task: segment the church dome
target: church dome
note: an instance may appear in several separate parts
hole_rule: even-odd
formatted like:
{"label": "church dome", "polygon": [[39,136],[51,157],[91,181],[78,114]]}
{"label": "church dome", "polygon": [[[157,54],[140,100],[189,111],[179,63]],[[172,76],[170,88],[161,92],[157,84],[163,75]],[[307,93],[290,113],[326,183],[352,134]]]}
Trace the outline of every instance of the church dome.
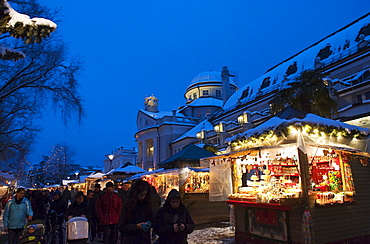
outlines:
{"label": "church dome", "polygon": [[[191,86],[207,83],[220,83],[221,85],[222,81],[221,72],[219,71],[206,71],[197,75],[190,83],[188,88],[193,87]],[[236,86],[234,82],[230,76],[230,84]]]}

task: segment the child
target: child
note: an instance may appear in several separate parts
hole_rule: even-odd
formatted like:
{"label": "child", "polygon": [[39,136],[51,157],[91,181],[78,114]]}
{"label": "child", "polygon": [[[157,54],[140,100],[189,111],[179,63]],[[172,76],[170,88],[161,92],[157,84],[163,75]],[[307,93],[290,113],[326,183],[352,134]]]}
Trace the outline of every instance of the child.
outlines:
{"label": "child", "polygon": [[35,244],[41,244],[41,242],[44,238],[42,234],[40,232],[37,227],[38,226],[34,224],[27,226],[27,232],[22,236],[20,236],[21,241],[20,242],[20,243]]}

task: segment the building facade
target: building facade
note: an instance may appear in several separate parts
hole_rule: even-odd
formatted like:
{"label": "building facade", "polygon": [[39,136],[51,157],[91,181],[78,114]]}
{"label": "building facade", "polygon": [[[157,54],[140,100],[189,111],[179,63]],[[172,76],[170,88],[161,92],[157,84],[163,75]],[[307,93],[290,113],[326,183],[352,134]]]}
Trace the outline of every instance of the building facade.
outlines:
{"label": "building facade", "polygon": [[111,154],[107,154],[104,159],[104,172],[109,172],[110,170],[118,168],[126,164],[130,164],[135,165],[137,156],[136,148],[134,147],[131,149],[127,149],[123,147],[122,147],[115,149]]}
{"label": "building facade", "polygon": [[272,116],[270,112],[270,102],[277,92],[299,76],[302,71],[309,70],[327,74],[326,78],[328,85],[337,90],[338,96],[334,98],[338,105],[339,112],[334,119],[361,127],[370,128],[370,13],[363,16],[337,31],[327,36],[280,63],[269,69],[261,76],[255,80],[247,82],[244,86],[238,89],[231,79],[226,67],[220,72],[205,72],[198,75],[192,80],[185,93],[186,104],[175,111],[164,113],[146,106],[144,110],[139,110],[137,119],[138,131],[135,135],[139,149],[137,164],[146,169],[150,167],[156,168],[158,163],[173,155],[190,143],[215,145],[220,151],[227,152],[228,148],[225,139],[241,133],[262,123]]}

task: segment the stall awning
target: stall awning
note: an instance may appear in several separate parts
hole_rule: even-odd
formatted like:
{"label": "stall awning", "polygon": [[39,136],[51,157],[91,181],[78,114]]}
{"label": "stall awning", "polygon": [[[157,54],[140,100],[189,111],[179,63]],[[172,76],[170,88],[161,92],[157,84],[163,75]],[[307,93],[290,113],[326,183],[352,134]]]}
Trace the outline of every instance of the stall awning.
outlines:
{"label": "stall awning", "polygon": [[216,155],[215,154],[205,149],[199,147],[193,144],[189,144],[182,150],[165,160],[160,163],[159,166],[166,168],[172,168],[179,167],[179,162],[193,162],[192,166],[194,164],[199,166],[199,159],[201,158],[208,157]]}

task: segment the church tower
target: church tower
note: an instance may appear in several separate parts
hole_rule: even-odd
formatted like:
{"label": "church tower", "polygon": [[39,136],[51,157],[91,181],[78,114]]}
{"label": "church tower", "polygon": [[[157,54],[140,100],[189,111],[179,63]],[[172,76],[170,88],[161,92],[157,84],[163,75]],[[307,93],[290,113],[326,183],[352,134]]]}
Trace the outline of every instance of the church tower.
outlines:
{"label": "church tower", "polygon": [[145,106],[145,110],[151,112],[158,112],[158,98],[157,98],[153,95],[145,97],[144,106]]}

